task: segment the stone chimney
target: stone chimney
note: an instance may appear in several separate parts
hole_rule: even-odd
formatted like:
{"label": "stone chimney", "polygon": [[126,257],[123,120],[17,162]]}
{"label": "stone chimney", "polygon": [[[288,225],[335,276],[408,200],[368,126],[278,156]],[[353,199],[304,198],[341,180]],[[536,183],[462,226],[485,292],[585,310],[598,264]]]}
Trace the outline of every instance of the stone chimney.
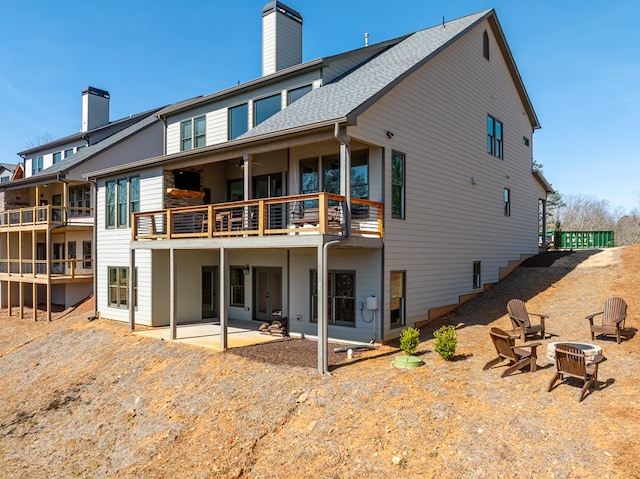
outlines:
{"label": "stone chimney", "polygon": [[302,18],[299,13],[278,1],[272,1],[263,8],[262,15],[262,74],[265,76],[298,64],[302,63]]}
{"label": "stone chimney", "polygon": [[85,132],[105,125],[109,123],[109,105],[110,97],[109,92],[89,86],[82,91],[82,119],[81,132]]}

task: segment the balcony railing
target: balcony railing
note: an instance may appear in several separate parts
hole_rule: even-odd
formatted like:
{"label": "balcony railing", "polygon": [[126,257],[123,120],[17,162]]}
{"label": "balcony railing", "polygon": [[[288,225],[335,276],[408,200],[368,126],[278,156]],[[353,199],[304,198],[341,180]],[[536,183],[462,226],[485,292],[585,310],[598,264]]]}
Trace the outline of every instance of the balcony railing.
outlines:
{"label": "balcony railing", "polygon": [[[134,213],[133,218],[132,239],[138,240],[232,237],[284,235],[291,234],[321,234],[344,235],[345,222],[344,213],[344,197],[327,193],[310,194],[279,197],[160,210]],[[351,201],[351,235],[379,238],[382,237],[382,203],[354,198]]]}
{"label": "balcony railing", "polygon": [[93,208],[68,207],[48,205],[43,206],[29,207],[18,209],[14,209],[0,212],[0,229],[5,228],[27,226],[50,226],[61,225],[66,223],[83,224],[92,224]]}
{"label": "balcony railing", "polygon": [[[47,260],[23,259],[0,259],[0,274],[6,274],[24,276],[47,276]],[[51,277],[66,277],[71,279],[92,276],[92,259],[88,258],[86,259],[75,259],[51,260]]]}

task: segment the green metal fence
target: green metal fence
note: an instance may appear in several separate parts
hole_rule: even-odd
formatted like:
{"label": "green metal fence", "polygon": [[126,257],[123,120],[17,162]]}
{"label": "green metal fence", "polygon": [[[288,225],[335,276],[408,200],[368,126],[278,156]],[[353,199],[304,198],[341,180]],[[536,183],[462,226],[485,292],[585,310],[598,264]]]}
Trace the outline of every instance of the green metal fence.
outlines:
{"label": "green metal fence", "polygon": [[559,232],[555,232],[556,247],[563,249],[576,249],[603,248],[614,247],[614,231],[561,231]]}

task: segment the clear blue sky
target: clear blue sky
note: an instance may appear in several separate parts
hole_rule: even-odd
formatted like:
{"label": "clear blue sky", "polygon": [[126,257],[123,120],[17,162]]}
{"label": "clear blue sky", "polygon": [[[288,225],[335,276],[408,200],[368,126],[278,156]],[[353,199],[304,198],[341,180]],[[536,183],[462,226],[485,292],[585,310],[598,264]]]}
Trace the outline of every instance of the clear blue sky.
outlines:
{"label": "clear blue sky", "polygon": [[[603,2],[591,0],[321,0],[290,0],[283,2],[303,14],[303,61],[307,61],[360,47],[366,31],[372,44],[432,25],[494,7],[543,128],[533,135],[534,158],[544,166],[545,176],[561,194],[591,195],[609,201],[612,208],[640,208],[640,159],[634,138],[640,135],[640,2],[633,0]],[[111,0],[103,3],[81,0],[2,1],[0,10],[0,162],[18,163],[17,152],[26,149],[29,142],[48,134],[54,139],[80,131],[82,89],[90,85],[111,92],[111,120],[195,96],[208,94],[261,76],[261,10],[268,0],[180,0]]]}

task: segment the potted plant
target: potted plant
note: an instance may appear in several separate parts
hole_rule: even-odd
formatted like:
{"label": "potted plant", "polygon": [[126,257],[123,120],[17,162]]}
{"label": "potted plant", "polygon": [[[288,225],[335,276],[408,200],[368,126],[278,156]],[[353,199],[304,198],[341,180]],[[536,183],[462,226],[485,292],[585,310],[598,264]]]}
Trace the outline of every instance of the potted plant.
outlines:
{"label": "potted plant", "polygon": [[457,344],[457,334],[454,326],[450,325],[448,326],[443,326],[433,333],[434,334],[435,342],[434,348],[444,360],[449,361],[455,356],[455,351]]}
{"label": "potted plant", "polygon": [[415,356],[420,340],[420,331],[415,328],[407,328],[402,331],[399,339],[400,341],[400,348],[406,354],[403,356],[399,356],[395,358],[392,364],[396,367],[401,368],[415,368],[420,366],[424,363],[421,358]]}

